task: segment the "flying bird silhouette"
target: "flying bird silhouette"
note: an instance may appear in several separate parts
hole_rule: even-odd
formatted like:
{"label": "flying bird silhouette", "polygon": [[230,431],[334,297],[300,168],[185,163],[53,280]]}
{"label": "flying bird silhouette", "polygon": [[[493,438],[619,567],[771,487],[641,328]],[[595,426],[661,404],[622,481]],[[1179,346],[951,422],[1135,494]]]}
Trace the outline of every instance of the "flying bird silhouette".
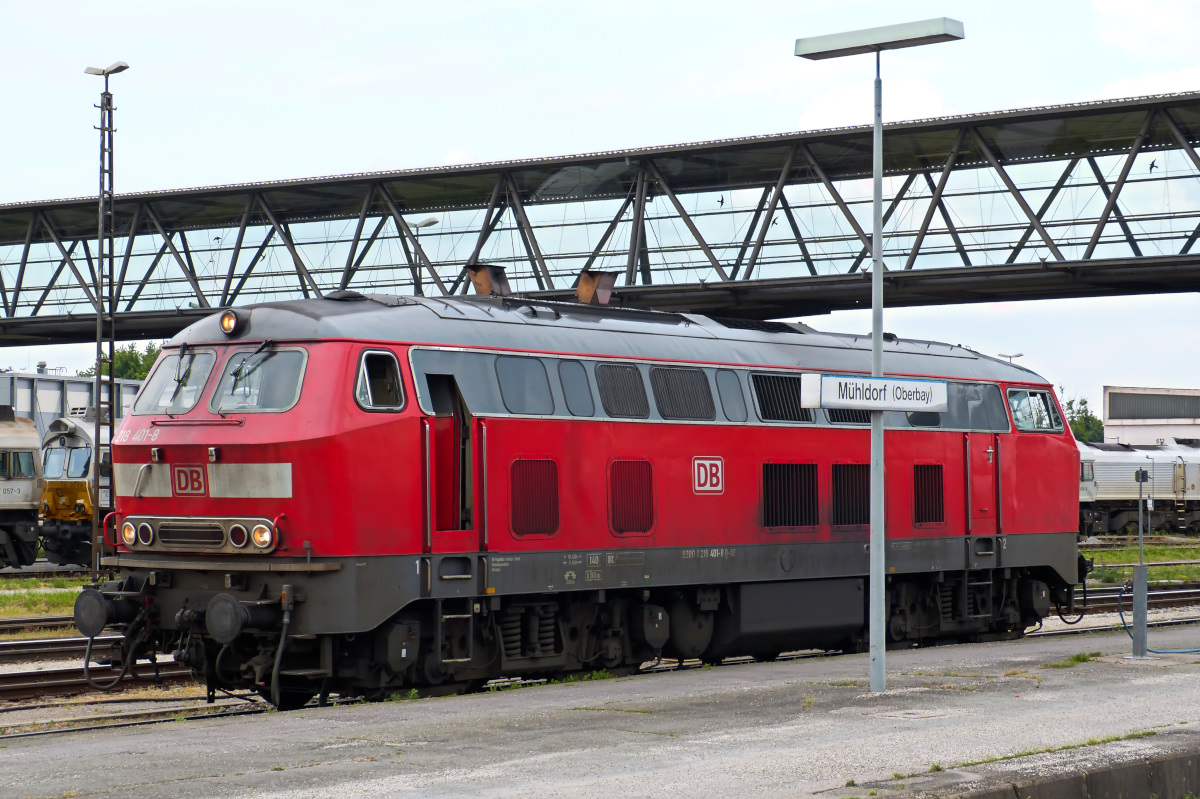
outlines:
{"label": "flying bird silhouette", "polygon": [[1149,172],[1153,172],[1156,167],[1157,169],[1157,165],[1156,160],[1152,160],[1152,161],[1149,167]]}

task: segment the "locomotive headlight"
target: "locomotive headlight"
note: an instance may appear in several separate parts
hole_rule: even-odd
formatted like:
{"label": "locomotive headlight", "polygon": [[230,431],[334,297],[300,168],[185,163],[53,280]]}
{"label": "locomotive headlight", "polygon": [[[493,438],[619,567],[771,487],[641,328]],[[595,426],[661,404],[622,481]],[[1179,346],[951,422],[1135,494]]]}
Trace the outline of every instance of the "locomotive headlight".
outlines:
{"label": "locomotive headlight", "polygon": [[234,547],[239,548],[243,547],[249,542],[249,535],[245,526],[238,524],[234,524],[229,529],[229,541]]}
{"label": "locomotive headlight", "polygon": [[221,316],[219,322],[222,332],[227,335],[231,335],[237,330],[239,323],[238,315],[233,310],[227,310]]}
{"label": "locomotive headlight", "polygon": [[138,526],[137,535],[138,543],[144,546],[148,546],[152,544],[154,540],[154,534],[153,529],[149,523],[143,523]]}
{"label": "locomotive headlight", "polygon": [[136,528],[131,522],[125,522],[122,527],[121,534],[123,543],[128,547],[132,547],[136,540]]}
{"label": "locomotive headlight", "polygon": [[271,546],[274,541],[274,533],[270,526],[263,524],[258,524],[251,530],[251,535],[255,545],[260,548],[265,549]]}

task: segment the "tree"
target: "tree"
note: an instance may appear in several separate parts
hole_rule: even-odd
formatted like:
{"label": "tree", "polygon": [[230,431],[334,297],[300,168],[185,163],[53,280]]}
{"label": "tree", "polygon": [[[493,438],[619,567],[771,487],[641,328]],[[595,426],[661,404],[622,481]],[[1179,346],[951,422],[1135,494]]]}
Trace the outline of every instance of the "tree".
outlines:
{"label": "tree", "polygon": [[[113,376],[120,379],[143,380],[158,357],[162,346],[149,341],[144,352],[138,350],[136,344],[131,343],[124,347],[117,348],[114,352],[113,365]],[[79,372],[79,376],[94,377],[97,371],[94,366]],[[103,374],[107,376],[109,369],[105,363]]]}
{"label": "tree", "polygon": [[1103,422],[1090,411],[1087,399],[1072,398],[1067,400],[1064,406],[1069,424],[1077,440],[1085,442],[1098,443],[1103,441],[1104,435]]}

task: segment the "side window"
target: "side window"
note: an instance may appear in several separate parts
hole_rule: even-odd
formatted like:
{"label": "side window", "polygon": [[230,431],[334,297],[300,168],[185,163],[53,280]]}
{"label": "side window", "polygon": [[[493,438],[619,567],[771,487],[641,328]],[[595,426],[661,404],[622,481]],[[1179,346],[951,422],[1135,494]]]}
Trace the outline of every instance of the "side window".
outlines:
{"label": "side window", "polygon": [[9,469],[9,454],[6,450],[0,453],[0,479],[6,479],[10,476]]}
{"label": "side window", "polygon": [[1049,391],[1040,390],[1010,389],[1008,393],[1009,404],[1012,411],[1014,422],[1018,430],[1045,432],[1062,431],[1063,424]]}
{"label": "side window", "polygon": [[595,408],[586,369],[581,362],[572,360],[559,361],[558,371],[568,410],[572,415],[580,417],[594,417]]}
{"label": "side window", "polygon": [[1081,482],[1090,482],[1094,480],[1094,462],[1090,461],[1081,461],[1081,474],[1080,478]]}
{"label": "side window", "polygon": [[718,391],[725,415],[732,422],[745,422],[747,418],[747,411],[743,392],[737,374],[730,370],[719,370],[716,375]]}
{"label": "side window", "polygon": [[12,476],[15,478],[32,478],[37,477],[34,458],[34,453],[30,451],[18,451],[12,453]]}
{"label": "side window", "polygon": [[595,372],[604,411],[611,417],[622,418],[649,418],[649,406],[644,384],[639,368],[633,365],[604,363],[596,366]]}
{"label": "side window", "polygon": [[950,382],[948,386],[948,411],[943,417],[942,426],[954,429],[964,429],[976,431],[1009,432],[1010,426],[1003,405],[1003,398],[998,386],[984,383],[966,383]]}
{"label": "side window", "polygon": [[505,406],[511,413],[529,415],[548,415],[553,413],[554,407],[547,374],[544,366],[538,358],[511,356],[498,356],[496,360],[496,370],[499,380],[502,398]]}
{"label": "side window", "polygon": [[906,414],[909,424],[914,427],[937,427],[941,426],[942,414],[938,412],[922,411],[910,412]]}
{"label": "side window", "polygon": [[356,383],[355,398],[359,406],[365,410],[380,411],[394,411],[402,409],[404,405],[404,398],[399,365],[393,352],[365,351],[360,358]]}
{"label": "side window", "polygon": [[653,367],[650,371],[651,382],[658,411],[665,420],[715,420],[715,409],[712,395],[707,377],[702,369],[675,367]]}

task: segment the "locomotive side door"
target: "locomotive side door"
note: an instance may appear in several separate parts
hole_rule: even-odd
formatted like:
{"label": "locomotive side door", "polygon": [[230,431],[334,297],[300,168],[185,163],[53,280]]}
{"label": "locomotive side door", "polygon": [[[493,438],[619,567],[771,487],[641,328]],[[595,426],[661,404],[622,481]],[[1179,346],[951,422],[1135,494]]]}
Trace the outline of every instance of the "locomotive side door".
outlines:
{"label": "locomotive side door", "polygon": [[474,437],[476,425],[452,374],[426,374],[434,416],[424,420],[425,432],[426,548],[432,552],[454,552],[477,551],[479,547],[474,522]]}
{"label": "locomotive side door", "polygon": [[966,476],[966,534],[972,537],[997,535],[997,517],[998,494],[997,487],[999,446],[995,433],[964,433]]}

